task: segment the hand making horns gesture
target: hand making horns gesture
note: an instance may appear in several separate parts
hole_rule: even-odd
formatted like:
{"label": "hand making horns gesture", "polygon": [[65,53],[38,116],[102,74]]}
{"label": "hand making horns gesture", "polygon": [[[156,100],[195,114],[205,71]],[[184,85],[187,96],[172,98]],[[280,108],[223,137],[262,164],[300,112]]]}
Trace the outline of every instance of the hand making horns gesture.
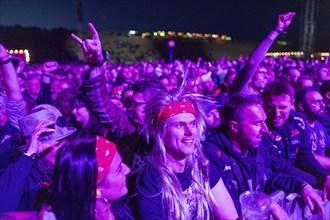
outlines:
{"label": "hand making horns gesture", "polygon": [[92,23],[89,23],[88,25],[92,34],[92,39],[88,39],[84,40],[80,39],[79,37],[72,33],[71,36],[74,40],[80,44],[84,54],[86,58],[88,63],[93,64],[98,63],[102,63],[103,57],[102,50],[102,46],[99,37],[98,33]]}

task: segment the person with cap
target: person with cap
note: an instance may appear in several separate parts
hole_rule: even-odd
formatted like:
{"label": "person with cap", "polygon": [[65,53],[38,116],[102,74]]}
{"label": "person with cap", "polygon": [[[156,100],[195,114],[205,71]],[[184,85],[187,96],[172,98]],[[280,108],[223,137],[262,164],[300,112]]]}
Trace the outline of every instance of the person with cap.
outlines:
{"label": "person with cap", "polygon": [[136,219],[208,219],[215,215],[216,219],[235,219],[238,217],[233,203],[219,175],[210,175],[209,161],[204,156],[202,152],[201,138],[205,127],[203,107],[201,101],[202,97],[192,93],[181,86],[180,88],[169,92],[159,89],[148,90],[145,96],[147,101],[145,112],[146,113],[144,130],[148,141],[154,138],[152,151],[149,157],[147,165],[139,175],[137,179],[137,192],[136,196],[132,198]]}
{"label": "person with cap", "polygon": [[[123,162],[115,144],[99,136],[91,136],[67,142],[57,153],[53,181],[53,201],[50,207],[45,210],[41,213],[42,219],[56,219],[60,220],[79,219],[97,219],[101,220],[106,219],[116,219],[116,213],[112,208],[112,203],[127,193],[126,181],[126,177],[130,170]],[[127,217],[120,216],[124,219],[130,219]]]}
{"label": "person with cap", "polygon": [[30,113],[19,120],[20,128],[24,136],[26,145],[15,148],[21,152],[13,161],[10,165],[1,170],[0,181],[0,213],[12,211],[20,211],[37,210],[41,208],[41,205],[49,199],[49,190],[53,173],[53,169],[55,162],[55,156],[57,151],[65,142],[65,138],[74,133],[76,129],[67,125],[67,120],[61,115],[60,111],[53,106],[46,104],[35,106]]}

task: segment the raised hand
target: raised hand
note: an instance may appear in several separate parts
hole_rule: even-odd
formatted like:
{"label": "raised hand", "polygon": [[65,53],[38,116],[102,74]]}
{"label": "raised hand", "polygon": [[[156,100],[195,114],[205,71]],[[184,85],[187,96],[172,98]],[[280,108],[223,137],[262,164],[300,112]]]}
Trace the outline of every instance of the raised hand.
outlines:
{"label": "raised hand", "polygon": [[9,55],[5,47],[0,43],[0,61],[3,61],[9,58]]}
{"label": "raised hand", "polygon": [[57,62],[55,61],[46,61],[45,63],[44,61],[43,68],[43,72],[47,74],[51,74],[53,72],[57,69],[58,69],[59,66]]}
{"label": "raised hand", "polygon": [[42,153],[44,151],[49,148],[54,146],[58,143],[57,141],[53,141],[45,143],[40,142],[39,139],[40,135],[43,133],[50,133],[55,132],[55,130],[51,128],[47,127],[54,124],[54,122],[47,122],[46,120],[42,120],[36,127],[34,131],[31,135],[31,137],[28,149],[26,152],[26,153],[31,154],[35,153],[38,154]]}
{"label": "raised hand", "polygon": [[88,39],[84,40],[80,39],[79,37],[72,33],[71,36],[75,41],[81,45],[81,47],[86,59],[87,59],[88,63],[93,64],[102,63],[103,60],[102,47],[99,37],[98,33],[92,23],[88,23],[89,27],[92,34],[92,39]]}
{"label": "raised hand", "polygon": [[276,27],[279,31],[284,32],[291,23],[292,19],[295,14],[295,12],[289,12],[285,14],[281,14],[278,16],[278,20],[277,27]]}

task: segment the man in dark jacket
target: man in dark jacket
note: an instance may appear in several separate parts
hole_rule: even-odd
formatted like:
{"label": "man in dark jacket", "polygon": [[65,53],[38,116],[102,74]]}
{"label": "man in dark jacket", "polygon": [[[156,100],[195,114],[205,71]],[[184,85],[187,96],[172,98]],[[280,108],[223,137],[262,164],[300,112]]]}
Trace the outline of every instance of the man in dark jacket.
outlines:
{"label": "man in dark jacket", "polygon": [[324,99],[318,90],[314,88],[304,88],[295,93],[295,106],[297,111],[304,113],[307,117],[306,121],[310,128],[311,132],[310,141],[311,139],[313,153],[316,159],[324,169],[330,170],[330,159],[327,155],[330,151],[330,137],[327,132],[326,128],[324,127],[320,121],[325,117],[329,117],[325,110],[325,106]]}
{"label": "man in dark jacket", "polygon": [[[303,170],[310,174],[311,178],[303,178],[314,186],[319,188],[323,188],[322,196],[323,200],[330,199],[330,173],[323,168],[322,167],[315,158],[312,152],[312,144],[310,139],[311,133],[310,129],[306,122],[304,116],[294,111],[294,89],[287,81],[281,80],[279,81],[275,81],[267,85],[263,94],[264,109],[267,116],[267,124],[272,133],[272,137],[274,141],[274,147],[271,147],[272,159],[276,157],[284,158],[290,165]],[[278,163],[272,162],[272,168],[277,171],[284,172]]]}
{"label": "man in dark jacket", "polygon": [[233,199],[237,209],[240,210],[238,197],[241,193],[247,190],[255,190],[269,192],[279,189],[289,192],[293,192],[300,193],[312,211],[323,213],[322,201],[311,186],[298,177],[291,176],[284,174],[271,171],[271,157],[269,153],[269,149],[271,145],[265,134],[269,133],[265,123],[266,117],[260,100],[255,96],[245,96],[238,94],[230,97],[224,108],[223,126],[219,128],[209,136],[203,144],[205,148],[205,153],[211,162],[216,166],[210,171],[220,173],[227,188]]}

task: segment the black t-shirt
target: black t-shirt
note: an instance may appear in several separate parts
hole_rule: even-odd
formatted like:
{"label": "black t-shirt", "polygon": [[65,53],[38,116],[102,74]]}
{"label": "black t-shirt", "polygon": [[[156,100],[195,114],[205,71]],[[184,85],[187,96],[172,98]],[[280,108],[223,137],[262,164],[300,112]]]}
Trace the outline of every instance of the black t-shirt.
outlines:
{"label": "black t-shirt", "polygon": [[[162,191],[161,193],[162,186],[162,182],[160,174],[152,165],[147,165],[141,174],[138,179],[138,194],[134,197],[133,201],[133,205],[135,209],[136,219],[167,219],[166,215],[167,209],[163,203],[162,198]],[[181,184],[182,193],[187,200],[188,208],[191,217],[195,216],[196,210],[196,198],[193,193],[192,186],[192,178],[190,170],[186,169],[183,173],[177,173],[176,176]]]}

